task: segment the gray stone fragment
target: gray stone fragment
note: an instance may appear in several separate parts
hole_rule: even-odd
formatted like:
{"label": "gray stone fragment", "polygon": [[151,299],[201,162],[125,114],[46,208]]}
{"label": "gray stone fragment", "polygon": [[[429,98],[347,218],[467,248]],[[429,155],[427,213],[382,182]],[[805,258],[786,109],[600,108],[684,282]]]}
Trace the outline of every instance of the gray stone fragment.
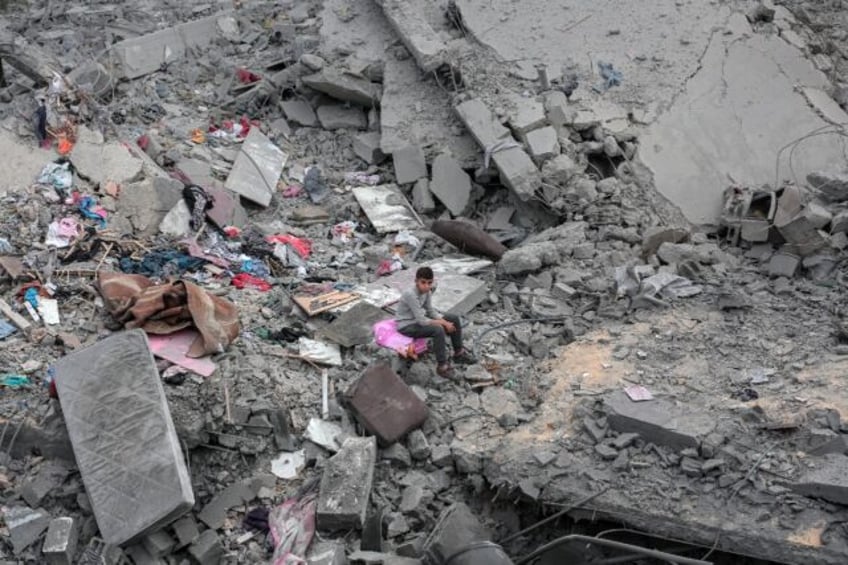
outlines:
{"label": "gray stone fragment", "polygon": [[62,517],[51,520],[45,538],[42,548],[42,552],[46,560],[49,565],[72,565],[78,541],[78,530],[77,525],[74,519],[70,517]]}
{"label": "gray stone fragment", "polygon": [[31,507],[38,507],[46,496],[52,491],[60,487],[70,473],[69,467],[61,461],[49,461],[42,467],[34,477],[25,481],[21,488],[21,495],[25,502]]}
{"label": "gray stone fragment", "polygon": [[430,493],[420,485],[411,485],[404,490],[398,510],[406,514],[419,510],[422,505],[426,504],[426,499],[432,500],[432,493]]}
{"label": "gray stone fragment", "polygon": [[605,405],[609,424],[615,431],[637,433],[647,442],[670,447],[674,449],[683,449],[689,447],[697,448],[703,438],[712,432],[716,426],[715,418],[706,413],[702,413],[692,406],[680,406],[662,399],[638,402],[631,401],[623,391],[617,391],[606,398]]}
{"label": "gray stone fragment", "polygon": [[397,442],[381,450],[382,459],[387,460],[396,465],[403,468],[411,466],[412,460],[409,450],[401,444]]}
{"label": "gray stone fragment", "polygon": [[427,555],[437,563],[443,563],[457,551],[475,542],[491,540],[491,534],[480,522],[467,505],[460,502],[449,507],[442,512],[437,523],[425,541],[422,553]]}
{"label": "gray stone fragment", "polygon": [[176,547],[176,542],[165,530],[160,530],[147,535],[142,539],[142,543],[147,551],[155,558],[163,557],[171,552]]}
{"label": "gray stone fragment", "polygon": [[769,275],[774,278],[781,277],[793,278],[797,272],[800,265],[800,258],[795,255],[783,252],[777,252],[771,256],[768,266]]}
{"label": "gray stone fragment", "polygon": [[350,129],[359,130],[366,129],[367,125],[367,118],[364,111],[360,107],[352,106],[347,107],[342,105],[324,105],[317,108],[317,116],[322,127],[327,130]]}
{"label": "gray stone fragment", "polygon": [[336,541],[321,541],[312,544],[306,556],[307,565],[347,565],[348,561],[346,556],[344,544]]}
{"label": "gray stone fragment", "polygon": [[221,560],[224,553],[224,549],[219,537],[214,530],[205,530],[192,545],[188,549],[189,554],[199,563],[205,565],[217,565]]}
{"label": "gray stone fragment", "polygon": [[321,57],[313,54],[306,53],[300,56],[300,62],[307,68],[313,71],[319,71],[323,68],[325,64],[325,60]]}
{"label": "gray stone fragment", "polygon": [[229,509],[242,504],[251,500],[255,497],[257,490],[252,488],[250,481],[239,481],[229,486],[210,500],[197,516],[199,520],[212,529],[218,529],[223,526]]}
{"label": "gray stone fragment", "polygon": [[69,156],[70,159],[80,174],[90,179],[96,184],[101,184],[110,180],[123,184],[136,180],[141,174],[143,166],[143,161],[136,157],[122,144],[118,142],[105,142],[101,133],[80,126],[77,136],[77,140]]}
{"label": "gray stone fragment", "polygon": [[656,253],[660,246],[664,243],[679,243],[688,241],[690,234],[688,229],[660,226],[653,226],[644,230],[642,237],[642,251],[643,257],[648,257]]}
{"label": "gray stone fragment", "polygon": [[327,460],[321,481],[316,513],[317,528],[324,530],[361,529],[364,523],[372,486],[376,456],[376,439],[372,436],[365,438],[346,438],[338,453]]}
{"label": "gray stone fragment", "polygon": [[165,235],[177,238],[187,236],[191,230],[190,224],[191,218],[191,213],[185,200],[181,199],[165,216],[159,224],[159,232]]}
{"label": "gray stone fragment", "polygon": [[848,457],[842,454],[828,454],[813,461],[814,467],[808,470],[795,482],[789,485],[794,492],[806,496],[820,498],[843,505],[848,504],[848,475],[844,472],[848,465]]}
{"label": "gray stone fragment", "polygon": [[556,130],[552,126],[548,126],[531,131],[526,134],[526,141],[529,153],[538,166],[560,154],[560,145],[558,141]]}
{"label": "gray stone fragment", "polygon": [[165,217],[182,199],[182,184],[175,179],[155,177],[123,187],[116,214],[110,219],[116,226],[121,222],[120,231],[141,236],[150,236],[155,235]]}
{"label": "gray stone fragment", "polygon": [[262,206],[268,206],[274,193],[288,156],[257,128],[253,127],[243,142],[239,153],[226,181],[226,188]]}
{"label": "gray stone fragment", "polygon": [[833,202],[839,202],[848,200],[848,170],[833,170],[829,171],[819,171],[808,174],[807,178],[807,182],[829,200]]}
{"label": "gray stone fragment", "polygon": [[611,460],[615,459],[618,455],[618,450],[617,450],[609,445],[603,444],[596,444],[595,449],[596,453],[606,460]]}
{"label": "gray stone fragment", "polygon": [[435,201],[429,187],[429,181],[425,178],[417,180],[413,187],[412,192],[412,204],[414,208],[418,213],[427,214],[433,212],[436,206]]}
{"label": "gray stone fragment", "polygon": [[177,539],[176,549],[181,549],[193,543],[200,535],[198,524],[192,516],[187,516],[175,522],[172,527]]}
{"label": "gray stone fragment", "polygon": [[279,103],[287,120],[296,125],[307,127],[314,127],[318,125],[318,119],[315,112],[309,103],[303,100],[292,99],[294,100],[283,101]]}
{"label": "gray stone fragment", "polygon": [[540,128],[545,125],[546,121],[545,109],[543,104],[535,99],[519,96],[514,96],[511,99],[515,106],[514,110],[510,113],[509,123],[520,139],[531,131]]}
{"label": "gray stone fragment", "polygon": [[[90,347],[75,352],[55,362],[57,389],[78,465],[103,539],[109,544],[118,545],[172,521],[190,509],[195,504],[190,480],[155,363],[142,330],[133,330],[112,335]],[[110,441],[102,440],[106,433]]]}
{"label": "gray stone fragment", "polygon": [[424,433],[419,428],[409,433],[407,440],[410,455],[415,459],[420,461],[425,460],[431,455],[431,449],[428,440]]}
{"label": "gray stone fragment", "polygon": [[438,467],[445,467],[451,464],[451,451],[449,446],[443,444],[439,444],[432,447],[431,454],[431,459],[434,465]]}
{"label": "gray stone fragment", "polygon": [[503,256],[499,263],[500,269],[506,274],[520,274],[538,271],[543,267],[553,265],[558,263],[560,259],[560,255],[556,245],[552,242],[546,241],[529,244],[525,244],[520,247],[508,250]]}
{"label": "gray stone fragment", "polygon": [[412,55],[420,69],[425,73],[430,73],[446,63],[448,55],[447,47],[430,25],[426,17],[422,6],[413,0],[377,0],[377,4],[381,6],[386,17]]}
{"label": "gray stone fragment", "polygon": [[414,182],[419,179],[427,177],[427,172],[425,156],[423,150],[420,146],[408,146],[392,153],[396,182],[399,184],[405,184]]}
{"label": "gray stone fragment", "polygon": [[432,166],[432,177],[429,187],[430,191],[441,201],[453,216],[460,216],[468,206],[471,190],[471,179],[454,158],[448,154],[442,153],[434,159]]}
{"label": "gray stone fragment", "polygon": [[380,102],[380,90],[379,86],[363,78],[353,76],[331,68],[324,68],[319,72],[302,78],[303,84],[314,90],[321,92],[342,101],[355,103],[367,107]]}
{"label": "gray stone fragment", "polygon": [[370,131],[365,133],[361,133],[353,137],[352,148],[354,153],[368,164],[378,164],[383,161],[386,157],[380,148],[381,138],[380,132],[376,131]]}
{"label": "gray stone fragment", "polygon": [[549,183],[564,186],[580,171],[579,165],[569,156],[565,154],[560,154],[555,156],[544,164],[542,168],[542,178]]}
{"label": "gray stone fragment", "polygon": [[639,436],[637,433],[622,433],[612,440],[611,444],[617,449],[623,449],[629,446],[637,440]]}
{"label": "gray stone fragment", "polygon": [[47,529],[50,522],[50,516],[44,509],[33,510],[24,506],[10,506],[3,508],[3,516],[6,527],[8,529],[14,555],[19,555],[28,547],[38,540],[42,533]]}

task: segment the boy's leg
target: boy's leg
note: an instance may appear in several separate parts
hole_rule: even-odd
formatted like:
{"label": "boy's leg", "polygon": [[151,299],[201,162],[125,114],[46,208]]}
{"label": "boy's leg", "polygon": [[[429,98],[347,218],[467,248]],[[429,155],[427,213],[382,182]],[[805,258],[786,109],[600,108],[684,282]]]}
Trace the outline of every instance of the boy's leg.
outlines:
{"label": "boy's leg", "polygon": [[446,342],[444,329],[440,326],[434,326],[419,324],[413,324],[398,330],[398,332],[408,337],[417,338],[433,338],[433,345],[438,365],[442,366],[447,364]]}
{"label": "boy's leg", "polygon": [[451,341],[454,353],[460,352],[463,348],[463,343],[461,322],[458,316],[447,314],[442,317],[455,326],[455,331],[450,334]]}

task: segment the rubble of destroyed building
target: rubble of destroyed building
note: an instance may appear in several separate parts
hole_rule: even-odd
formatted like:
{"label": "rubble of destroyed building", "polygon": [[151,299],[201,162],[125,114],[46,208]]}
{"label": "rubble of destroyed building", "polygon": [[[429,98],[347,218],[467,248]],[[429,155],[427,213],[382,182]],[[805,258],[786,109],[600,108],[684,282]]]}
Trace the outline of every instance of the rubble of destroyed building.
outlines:
{"label": "rubble of destroyed building", "polygon": [[[533,563],[847,563],[848,554],[848,398],[841,383],[848,367],[848,4],[845,0],[615,3],[532,0],[349,0],[70,2],[0,0],[0,417],[0,563],[97,564],[523,565]],[[471,363],[442,376],[429,341],[398,332],[395,306],[421,266],[435,272],[434,309],[460,317]]]}

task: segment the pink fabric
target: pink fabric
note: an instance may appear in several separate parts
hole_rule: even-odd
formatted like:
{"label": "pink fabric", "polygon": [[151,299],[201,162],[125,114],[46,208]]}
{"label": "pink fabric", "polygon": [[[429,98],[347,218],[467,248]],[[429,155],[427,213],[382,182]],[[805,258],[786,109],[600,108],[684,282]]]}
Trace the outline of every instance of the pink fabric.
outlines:
{"label": "pink fabric", "polygon": [[414,339],[398,332],[396,320],[392,319],[388,319],[376,323],[373,327],[373,332],[375,337],[375,341],[378,345],[394,350],[400,354],[405,355],[410,344],[413,344],[415,353],[419,355],[427,351],[428,347],[428,342],[426,338],[418,338]]}
{"label": "pink fabric", "polygon": [[271,535],[275,548],[271,561],[272,565],[285,565],[306,564],[305,556],[315,532],[315,523],[316,503],[314,493],[299,498],[290,498],[283,503],[271,509],[269,516],[269,526]]}

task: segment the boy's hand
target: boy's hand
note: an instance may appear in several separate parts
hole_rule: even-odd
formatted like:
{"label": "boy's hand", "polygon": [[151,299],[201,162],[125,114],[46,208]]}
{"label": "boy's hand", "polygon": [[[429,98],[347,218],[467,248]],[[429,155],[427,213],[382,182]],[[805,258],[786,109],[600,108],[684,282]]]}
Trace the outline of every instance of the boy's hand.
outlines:
{"label": "boy's hand", "polygon": [[446,320],[442,319],[441,322],[442,327],[444,328],[447,333],[453,333],[456,329],[454,324]]}

